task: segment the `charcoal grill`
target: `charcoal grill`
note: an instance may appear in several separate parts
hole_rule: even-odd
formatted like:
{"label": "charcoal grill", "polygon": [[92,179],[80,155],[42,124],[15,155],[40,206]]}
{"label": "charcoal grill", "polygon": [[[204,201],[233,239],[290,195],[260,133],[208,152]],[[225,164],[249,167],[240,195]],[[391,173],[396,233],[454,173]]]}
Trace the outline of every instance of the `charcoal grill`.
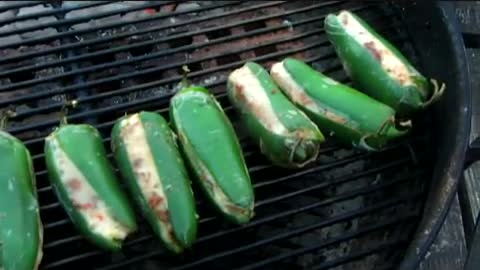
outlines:
{"label": "charcoal grill", "polygon": [[[469,89],[461,39],[453,24],[451,9],[447,3],[414,2],[373,4],[368,2],[308,1],[275,2],[243,1],[201,1],[195,2],[143,1],[120,3],[113,1],[54,1],[47,4],[39,1],[4,2],[0,6],[0,107],[14,109],[17,115],[10,120],[7,130],[25,142],[33,156],[45,233],[42,269],[66,269],[77,266],[86,269],[366,269],[415,268],[422,259],[445,217],[463,164],[469,130]],[[236,126],[255,187],[256,197],[256,217],[245,226],[236,226],[221,220],[205,201],[200,192],[195,192],[200,217],[199,238],[193,248],[182,255],[172,255],[165,250],[141,217],[139,231],[127,239],[121,252],[111,254],[95,247],[78,234],[54,194],[46,176],[43,152],[43,139],[58,123],[60,110],[67,100],[78,99],[78,107],[70,111],[68,120],[73,123],[91,123],[100,130],[108,148],[110,130],[115,119],[125,114],[142,110],[157,111],[167,118],[169,98],[179,89],[183,64],[191,70],[189,78],[192,83],[207,87],[215,94]],[[225,87],[227,74],[248,60],[254,60],[268,67],[274,62],[288,56],[303,59],[326,74],[345,83],[350,83],[325,35],[323,20],[326,14],[348,8],[357,13],[395,44],[426,74],[447,82],[448,88],[445,98],[431,110],[414,119],[415,130],[406,138],[393,143],[381,151],[369,153],[342,147],[330,141],[324,144],[317,163],[302,170],[283,170],[270,165],[237,125],[236,116],[226,98]]]}

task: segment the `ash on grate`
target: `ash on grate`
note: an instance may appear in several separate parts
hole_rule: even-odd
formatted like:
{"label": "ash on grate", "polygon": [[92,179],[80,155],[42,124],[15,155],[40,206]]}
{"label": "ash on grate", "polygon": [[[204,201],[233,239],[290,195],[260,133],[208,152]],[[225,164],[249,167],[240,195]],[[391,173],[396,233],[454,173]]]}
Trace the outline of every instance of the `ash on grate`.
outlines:
{"label": "ash on grate", "polygon": [[[50,77],[51,76],[61,74],[65,71],[64,70],[63,66],[55,66],[57,67],[53,67],[39,70],[34,72],[36,78]],[[57,55],[55,55],[49,54],[51,55],[40,56],[35,58],[32,62],[40,64],[42,63],[46,63],[56,61],[60,59]],[[43,47],[51,47],[49,46],[40,46]]]}
{"label": "ash on grate", "polygon": [[[60,66],[26,72],[18,72],[12,75],[8,78],[4,78],[0,80],[0,85],[5,85],[19,83],[32,80],[40,79],[61,74],[64,72],[64,68]],[[59,81],[52,81],[35,84],[27,88],[23,88],[3,93],[0,93],[0,99],[9,98],[13,98],[26,95],[50,91],[63,88],[65,86]],[[14,109],[18,113],[22,113],[35,108],[48,106],[54,104],[63,103],[66,99],[66,95],[56,95],[36,100],[28,103],[16,105]],[[53,119],[58,119],[60,113],[55,111],[42,114],[38,114],[16,121],[10,121],[10,127],[29,125]],[[59,60],[59,55],[51,54],[32,58],[4,66],[5,69],[11,68],[12,69],[25,66],[41,64]],[[15,54],[43,51],[59,45],[59,41],[54,41],[53,45],[46,45],[24,46],[18,49],[12,50],[12,49],[0,51],[1,54],[8,55],[11,51]],[[37,131],[26,132],[18,135],[20,137],[25,139],[39,136],[48,131]]]}
{"label": "ash on grate", "polygon": [[[103,99],[97,103],[97,107],[103,108],[103,107],[121,104],[140,100],[153,97],[161,97],[170,94],[174,91],[172,86],[168,85],[160,85],[162,86],[150,87],[144,90],[132,91],[126,94],[120,95],[115,95],[115,96]],[[138,86],[142,83],[158,80],[159,78],[158,74],[151,74],[150,76],[144,75],[146,76],[132,78],[118,81],[116,86],[109,85],[111,90],[115,90]],[[99,75],[107,72],[111,74],[129,74],[136,71],[135,67],[131,65],[124,65],[122,66],[102,71],[97,75],[93,74],[90,78],[103,77]],[[130,53],[126,52],[123,52],[115,54],[115,61],[121,61],[132,57]],[[97,91],[106,91],[100,87],[97,87]],[[144,79],[151,78],[151,80],[146,80]]]}
{"label": "ash on grate", "polygon": [[[57,18],[54,16],[43,16],[36,19],[31,19],[19,21],[15,23],[16,29],[20,30],[25,28],[30,27],[41,25],[57,21]],[[38,13],[40,12],[51,11],[54,9],[50,4],[43,4],[29,7],[20,8],[18,11],[17,16],[21,16]],[[27,39],[34,38],[41,36],[50,36],[55,34],[58,32],[55,28],[50,27],[45,29],[33,31],[22,33],[20,35],[23,39]]]}
{"label": "ash on grate", "polygon": [[[2,85],[30,80],[49,76],[59,74],[63,72],[63,67],[52,67],[44,70],[15,72],[15,73],[9,76],[8,80],[3,80]],[[43,64],[54,61],[60,60],[60,57],[56,54],[49,54],[26,59],[19,61],[14,61],[1,65],[0,66],[0,70],[7,71],[28,66],[34,66]],[[41,44],[30,46],[23,46],[13,49],[6,49],[0,50],[0,57],[15,57],[27,53],[35,53],[40,52],[60,46],[60,42],[56,40],[48,44]]]}
{"label": "ash on grate", "polygon": [[[41,25],[46,24],[53,22],[57,20],[55,16],[44,16],[35,19],[21,20],[6,25],[0,26],[0,33],[4,32],[19,31],[23,29]],[[22,41],[22,40],[34,38],[41,36],[49,36],[53,35],[57,33],[57,29],[50,27],[47,28],[33,31],[24,32],[19,34],[11,34],[7,36],[0,37],[0,44],[5,45]],[[5,20],[27,15],[53,10],[53,7],[49,4],[41,4],[38,5],[16,9],[10,9],[4,12],[0,13],[0,20]],[[11,4],[11,1],[1,1],[0,7],[6,3]]]}
{"label": "ash on grate", "polygon": [[[53,7],[47,3],[46,4],[42,4],[20,8],[10,9],[0,13],[0,20],[9,20],[14,18],[46,11],[53,10]],[[5,32],[17,31],[29,27],[31,27],[49,23],[58,20],[53,16],[45,16],[34,19],[22,20],[0,26],[0,33]],[[17,34],[11,34],[7,36],[0,37],[0,45],[7,45],[7,44],[19,42],[25,39],[34,38],[39,36],[52,35],[57,33],[57,29],[49,27],[49,28]],[[29,1],[0,1],[0,7],[11,5],[17,3],[24,3]]]}
{"label": "ash on grate", "polygon": [[[84,40],[95,39],[101,37],[108,37],[126,33],[132,33],[138,30],[156,26],[168,24],[170,20],[169,18],[160,18],[156,20],[144,22],[135,22],[138,20],[166,12],[173,11],[176,4],[168,4],[170,5],[159,6],[123,13],[116,14],[111,16],[103,17],[72,25],[72,29],[77,30],[81,30],[95,27],[99,27],[114,23],[125,22],[131,22],[123,26],[99,30],[95,32],[89,32],[77,36],[77,40]],[[66,13],[66,19],[84,18],[106,12],[110,12],[122,9],[137,7],[152,2],[159,2],[157,1],[124,1],[120,2],[110,3],[104,5],[76,10]],[[96,1],[64,1],[63,5],[69,7],[83,5],[87,3],[91,3]],[[155,39],[165,35],[165,31],[156,33],[149,33],[139,38]],[[129,39],[138,39],[139,36],[134,35],[121,40],[117,40],[112,42],[129,43]],[[172,6],[171,9],[167,7]]]}
{"label": "ash on grate", "polygon": [[[400,205],[377,213],[309,232],[274,245],[274,250],[271,254],[268,249],[256,252],[266,258],[277,254],[283,250],[288,251],[289,247],[293,249],[315,245],[322,241],[357,231],[362,228],[390,220],[392,216],[401,215],[412,210],[410,205]],[[324,220],[386,201],[391,195],[382,188],[382,192],[376,192],[305,212],[279,222],[286,227],[276,226],[268,226],[260,228],[258,236],[262,238],[284,231],[285,227],[292,229],[301,227],[307,224],[315,224]],[[343,257],[365,250],[369,246],[373,246],[384,243],[388,240],[398,236],[387,230],[381,230],[377,232],[368,234],[368,236],[341,243],[321,250],[296,257],[287,261],[307,269],[312,266]],[[398,178],[407,176],[408,168],[402,168],[388,174],[375,175],[364,177],[342,184],[323,189],[310,192],[283,202],[286,205],[294,205],[298,207],[315,203],[322,200],[380,184]],[[289,190],[297,190],[310,187],[316,184],[346,177],[365,170],[375,168],[379,164],[374,160],[361,160],[332,170],[309,174],[298,181],[290,181],[282,185]],[[374,254],[362,260],[338,269],[370,269],[373,264],[385,262],[386,254]],[[346,149],[342,149],[330,155],[321,155],[322,163],[326,163],[351,156],[354,151]],[[403,186],[407,184],[403,182],[398,185],[393,185],[392,189],[398,190],[399,185]],[[406,192],[412,189],[404,188]]]}
{"label": "ash on grate", "polygon": [[[108,3],[104,5],[97,6],[74,10],[69,12],[65,15],[65,19],[81,19],[86,18],[97,15],[102,13],[111,12],[127,8],[135,7],[137,6],[146,4],[149,1],[118,1],[120,2]],[[114,15],[88,20],[88,21],[72,25],[71,28],[75,30],[81,30],[104,25],[114,23],[121,21],[129,21],[149,14],[143,10],[123,14],[119,13]],[[62,5],[63,7],[68,8],[82,6],[92,4],[98,1],[64,1]]]}
{"label": "ash on grate", "polygon": [[[36,114],[25,118],[18,121],[9,121],[9,128],[21,127],[39,123],[50,120],[56,120],[60,119],[61,111],[56,111],[40,114]],[[18,114],[33,109],[37,107],[41,107],[53,104],[63,103],[67,100],[66,95],[56,95],[43,99],[37,100],[35,105],[22,104],[22,105],[15,106],[15,110]],[[17,134],[15,135],[24,140],[33,138],[37,138],[41,136],[45,136],[52,131],[52,128],[48,128],[42,129],[31,130]],[[48,91],[54,85],[58,85],[53,83],[51,84],[44,84],[32,87],[31,91]]]}
{"label": "ash on grate", "polygon": [[[313,215],[301,215],[294,220],[292,226],[300,226],[303,224],[311,224],[317,222],[359,209],[364,207],[364,197],[357,197],[352,199],[340,202],[310,211]],[[308,233],[292,239],[293,242],[301,246],[309,246],[318,244],[321,241],[340,235],[356,231],[359,228],[358,223],[358,219],[354,219],[348,222],[335,224],[335,225],[312,231]],[[339,245],[327,248],[317,252],[299,256],[296,260],[296,264],[306,267],[309,265],[321,263],[324,260],[328,260],[348,255],[350,251],[350,246],[346,242]],[[311,180],[305,186],[314,185],[314,182],[324,181],[330,179],[337,179],[351,175],[361,170],[365,169],[365,161],[358,161],[347,165],[341,168],[310,176]],[[368,182],[368,178],[362,178],[340,185],[335,185],[325,189],[320,194],[316,194],[315,200],[309,203],[317,202],[320,197],[329,198],[343,194],[366,187]],[[348,154],[341,152],[352,152],[343,149],[334,153],[339,156]],[[304,205],[299,200],[298,204]]]}
{"label": "ash on grate", "polygon": [[[31,89],[32,93],[36,93],[50,91],[55,89],[59,89],[65,86],[62,82],[58,81],[50,81],[32,86]],[[37,79],[59,75],[64,73],[64,66],[56,66],[35,71],[33,73],[34,78]],[[61,60],[59,56],[55,54],[41,56],[28,60],[28,65],[44,64],[45,63]],[[37,106],[41,107],[51,105],[52,103],[65,102],[65,95],[56,95],[45,98],[37,100]],[[22,48],[22,51],[27,53],[31,51],[40,51],[50,49],[61,44],[56,40],[55,46],[45,45],[38,45],[31,47],[26,47]]]}
{"label": "ash on grate", "polygon": [[[17,34],[10,34],[12,35],[4,36],[0,37],[0,45],[5,45],[18,42],[22,40],[22,38]],[[0,13],[0,20],[6,20],[14,18],[16,16],[16,12],[13,10],[8,10]],[[2,33],[14,31],[16,30],[15,24],[11,23],[12,24],[2,25],[0,28],[0,34]],[[7,1],[1,1],[0,7]]]}
{"label": "ash on grate", "polygon": [[[0,85],[9,85],[44,78],[64,73],[63,67],[57,66],[33,71],[17,72],[12,75],[0,79]],[[46,92],[64,87],[62,83],[58,81],[51,81],[32,85],[33,86],[0,93],[0,99],[6,99],[24,96],[31,94]],[[17,104],[14,109],[19,113],[27,112],[28,110],[64,102],[66,96],[62,95],[57,95],[39,99],[34,101],[22,104]],[[7,64],[1,67],[5,71],[26,66],[33,66],[50,62],[60,60],[59,56],[55,54],[49,54]],[[12,49],[0,50],[0,55],[9,56],[19,55],[25,53],[44,51],[60,45],[60,41],[55,41],[50,44],[44,44],[32,46],[23,46],[17,49]],[[53,119],[58,119],[58,112],[49,112],[42,114],[37,114],[33,116],[21,119],[17,121],[13,120],[10,123],[10,127],[14,127],[33,124]],[[43,131],[38,131],[27,132],[17,135],[23,138],[31,138],[41,135]]]}
{"label": "ash on grate", "polygon": [[167,96],[167,95],[172,93],[173,91],[172,89],[167,87],[159,86],[160,87],[150,88],[145,90],[139,91],[134,91],[122,96],[116,96],[102,100],[97,105],[99,108],[111,106],[131,102],[138,100],[153,97]]}

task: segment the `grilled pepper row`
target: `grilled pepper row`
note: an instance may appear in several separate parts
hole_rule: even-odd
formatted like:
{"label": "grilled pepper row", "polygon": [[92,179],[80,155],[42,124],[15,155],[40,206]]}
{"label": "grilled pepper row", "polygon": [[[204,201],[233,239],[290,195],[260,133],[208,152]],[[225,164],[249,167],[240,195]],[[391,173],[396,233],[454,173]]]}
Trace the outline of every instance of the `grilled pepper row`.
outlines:
{"label": "grilled pepper row", "polygon": [[254,195],[249,175],[237,137],[229,120],[218,103],[208,92],[205,88],[197,87],[189,87],[181,90],[171,99],[170,108],[170,118],[176,130],[182,150],[200,185],[214,205],[228,218],[237,223],[247,223],[254,214]]}
{"label": "grilled pepper row", "polygon": [[338,54],[346,71],[359,88],[370,96],[390,106],[401,115],[407,115],[430,104],[439,98],[445,89],[445,85],[439,86],[436,80],[428,80],[416,70],[402,54],[391,44],[377,33],[364,21],[349,11],[341,11],[338,15],[330,14],[325,18],[325,28],[329,39],[332,43]]}
{"label": "grilled pepper row", "polygon": [[[240,114],[245,126],[264,154],[275,164],[283,167],[300,168],[316,159],[323,136],[316,124],[341,140],[370,150],[382,147],[386,142],[408,132],[396,128],[395,114],[407,115],[432,103],[440,97],[445,88],[433,79],[429,81],[410,64],[403,55],[358,17],[346,10],[337,15],[330,14],[325,20],[327,33],[342,61],[343,66],[355,82],[368,96],[330,79],[299,60],[287,59],[272,66],[271,75],[258,64],[249,62],[229,75],[227,86],[228,97]],[[122,173],[144,214],[156,233],[171,251],[180,252],[191,245],[196,238],[197,222],[193,197],[187,173],[176,145],[174,135],[163,118],[155,113],[141,112],[119,120],[112,131],[112,148]],[[87,125],[63,125],[46,138],[45,151],[50,178],[60,199],[76,225],[90,240],[108,249],[118,249],[125,237],[136,229],[133,213],[116,183],[98,131]],[[208,197],[225,216],[238,223],[245,223],[253,216],[254,198],[253,189],[238,140],[231,124],[218,103],[203,87],[187,87],[171,98],[170,108],[171,120],[178,134],[181,147],[196,178]]]}
{"label": "grilled pepper row", "polygon": [[300,168],[316,159],[319,152],[319,144],[324,141],[324,137],[316,125],[300,110],[279,90],[266,70],[256,63],[248,62],[242,67],[232,72],[228,79],[227,90],[229,99],[238,111],[244,124],[251,136],[258,144],[261,150],[274,164],[285,167]]}
{"label": "grilled pepper row", "polygon": [[406,131],[400,131],[395,126],[395,111],[388,106],[375,100],[364,94],[331,79],[316,71],[306,64],[296,59],[287,58],[283,61],[272,65],[271,74],[275,81],[289,98],[300,108],[320,127],[322,131],[327,132],[343,142],[369,150],[380,148],[390,139],[403,135]]}
{"label": "grilled pepper row", "polygon": [[99,133],[95,128],[89,125],[82,124],[76,125],[66,124],[61,126],[47,137],[45,141],[45,154],[49,178],[61,202],[77,228],[91,241],[104,248],[114,250],[118,250],[126,236],[137,229],[134,214],[118,184],[112,168],[108,161],[103,143]]}
{"label": "grilled pepper row", "polygon": [[40,218],[35,183],[35,179],[31,157],[29,152],[22,142],[17,139],[6,132],[0,131],[0,269],[11,270],[28,270],[37,269],[42,257],[42,250],[43,230]]}
{"label": "grilled pepper row", "polygon": [[118,120],[112,131],[112,149],[120,171],[126,180],[134,198],[139,205],[145,217],[149,222],[155,232],[170,250],[177,253],[187,247],[191,246],[196,237],[197,221],[194,201],[189,178],[175,140],[174,135],[164,118],[158,114],[149,112],[140,112]]}

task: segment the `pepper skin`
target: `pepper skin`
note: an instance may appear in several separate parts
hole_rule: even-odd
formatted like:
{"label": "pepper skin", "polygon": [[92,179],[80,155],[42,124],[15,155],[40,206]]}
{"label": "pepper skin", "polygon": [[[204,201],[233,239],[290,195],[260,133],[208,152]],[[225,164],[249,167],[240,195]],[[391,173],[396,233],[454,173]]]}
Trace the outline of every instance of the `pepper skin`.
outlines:
{"label": "pepper skin", "polygon": [[24,144],[17,139],[6,132],[0,131],[0,244],[0,269],[9,270],[27,270],[38,269],[42,256],[43,227],[40,219],[36,188],[32,162],[30,154]]}
{"label": "pepper skin", "polygon": [[320,144],[324,141],[324,137],[316,125],[284,95],[275,84],[267,71],[257,64],[252,62],[247,62],[244,66],[232,72],[228,78],[227,91],[229,99],[239,113],[245,127],[250,135],[259,146],[262,153],[266,155],[273,163],[279,166],[289,168],[300,168],[316,160],[319,152]]}
{"label": "pepper skin", "polygon": [[171,99],[170,108],[170,117],[178,136],[183,151],[197,179],[207,196],[223,215],[232,221],[239,224],[248,222],[254,216],[254,193],[249,174],[243,156],[242,151],[234,130],[230,122],[221,107],[207,89],[200,87],[189,87],[181,90]]}
{"label": "pepper skin", "polygon": [[445,84],[439,86],[436,80],[432,79],[429,81],[415,69],[403,55],[391,44],[377,33],[364,21],[349,11],[341,11],[338,15],[330,14],[325,18],[325,27],[327,35],[339,56],[346,71],[361,91],[395,109],[399,115],[407,116],[418,110],[426,107],[438,99],[445,89]]}
{"label": "pepper skin", "polygon": [[381,148],[387,141],[405,134],[407,130],[398,130],[395,126],[395,111],[391,108],[350,87],[339,83],[318,72],[303,62],[292,58],[287,58],[281,62],[274,64],[271,69],[272,77],[286,95],[314,121],[324,132],[328,132],[344,143],[351,144],[369,150]]}
{"label": "pepper skin", "polygon": [[99,132],[92,126],[84,124],[64,124],[50,134],[45,140],[45,157],[50,181],[66,211],[74,224],[89,240],[101,247],[111,250],[119,250],[123,241],[129,234],[136,230],[136,225],[133,211],[121,190],[112,168],[107,158],[105,149]]}
{"label": "pepper skin", "polygon": [[131,192],[141,209],[144,215],[157,235],[172,252],[179,253],[191,246],[196,237],[197,223],[195,204],[189,178],[175,140],[175,135],[163,117],[158,114],[150,112],[140,112],[135,114],[119,119],[114,126],[112,133],[112,149],[119,168],[126,181]]}

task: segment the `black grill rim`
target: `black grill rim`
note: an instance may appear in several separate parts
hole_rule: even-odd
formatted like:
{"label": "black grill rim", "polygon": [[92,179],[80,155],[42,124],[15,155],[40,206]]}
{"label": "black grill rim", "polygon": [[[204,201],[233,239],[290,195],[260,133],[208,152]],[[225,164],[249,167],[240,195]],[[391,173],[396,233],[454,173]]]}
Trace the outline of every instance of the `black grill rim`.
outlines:
{"label": "black grill rim", "polygon": [[[435,162],[434,172],[425,207],[423,216],[411,243],[409,244],[401,264],[396,268],[402,270],[412,270],[418,268],[439,232],[445,220],[456,193],[458,182],[463,172],[466,153],[469,148],[469,139],[471,127],[471,116],[472,106],[470,78],[470,73],[467,63],[466,50],[458,21],[456,17],[453,3],[448,2],[422,1],[417,3],[398,2],[399,12],[406,18],[418,18],[406,25],[412,39],[416,39],[417,44],[422,43],[425,47],[425,38],[432,33],[437,33],[438,44],[442,44],[442,48],[434,45],[435,51],[430,53],[440,59],[439,63],[423,67],[433,74],[438,74],[448,82],[452,91],[447,91],[442,100],[435,107],[435,124],[438,137],[438,147]],[[438,66],[449,66],[449,70],[446,74]],[[429,59],[428,55],[423,52],[419,51],[421,57]],[[446,115],[442,114],[442,110],[450,112]],[[434,59],[430,59],[431,63],[435,63]]]}

